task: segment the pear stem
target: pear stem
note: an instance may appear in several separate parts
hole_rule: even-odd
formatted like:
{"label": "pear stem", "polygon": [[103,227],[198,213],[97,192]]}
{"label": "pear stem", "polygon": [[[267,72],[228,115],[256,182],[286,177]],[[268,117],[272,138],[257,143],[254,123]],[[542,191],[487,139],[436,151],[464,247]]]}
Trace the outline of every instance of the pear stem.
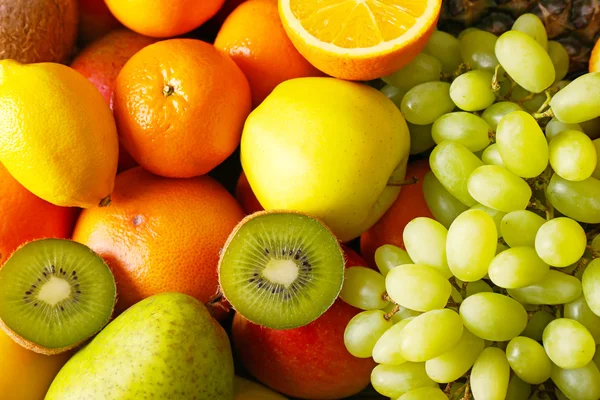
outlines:
{"label": "pear stem", "polygon": [[391,179],[387,182],[387,186],[405,186],[412,185],[418,183],[418,179],[415,175],[411,178],[406,180],[400,181],[396,181]]}

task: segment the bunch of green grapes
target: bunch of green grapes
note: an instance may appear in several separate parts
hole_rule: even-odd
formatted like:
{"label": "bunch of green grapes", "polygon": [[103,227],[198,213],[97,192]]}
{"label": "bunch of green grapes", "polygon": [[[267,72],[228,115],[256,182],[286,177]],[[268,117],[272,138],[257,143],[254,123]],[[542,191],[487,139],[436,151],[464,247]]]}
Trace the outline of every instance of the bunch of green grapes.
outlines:
{"label": "bunch of green grapes", "polygon": [[597,131],[600,114],[600,73],[589,73],[570,82],[563,80],[568,70],[568,55],[560,43],[549,41],[540,19],[528,13],[517,19],[512,29],[499,37],[470,27],[457,38],[436,30],[423,53],[398,72],[383,79],[389,84],[382,89],[400,108],[409,124],[413,154],[433,148],[430,158],[431,171],[422,182],[426,201],[435,219],[417,218],[409,223],[402,234],[406,250],[390,245],[380,246],[375,255],[378,271],[360,267],[348,268],[341,299],[363,310],[347,324],[344,340],[348,351],[356,357],[372,357],[378,364],[371,375],[372,386],[385,397],[404,400],[472,399],[479,400],[600,399],[600,198],[600,139],[592,140],[590,133]]}

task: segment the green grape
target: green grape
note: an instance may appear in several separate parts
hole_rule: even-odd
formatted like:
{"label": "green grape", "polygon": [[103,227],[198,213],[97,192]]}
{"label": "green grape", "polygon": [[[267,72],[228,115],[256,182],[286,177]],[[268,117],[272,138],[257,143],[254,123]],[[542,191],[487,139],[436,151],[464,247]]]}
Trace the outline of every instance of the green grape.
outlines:
{"label": "green grape", "polygon": [[522,107],[516,103],[508,101],[503,101],[492,104],[490,107],[486,108],[481,117],[486,121],[493,131],[496,131],[498,124],[503,117],[508,114],[515,111],[522,111]]}
{"label": "green grape", "polygon": [[[403,233],[403,239],[404,245],[411,259],[418,264],[424,264],[436,268],[440,274],[446,278],[450,278],[452,275],[448,267],[446,259],[446,245],[447,229],[440,223],[433,219],[424,217],[418,217],[409,222],[405,227]],[[422,239],[427,237],[427,242]]]}
{"label": "green grape", "polygon": [[477,203],[471,196],[468,191],[468,176],[478,167],[483,165],[482,161],[478,158],[463,145],[459,143],[450,141],[445,141],[436,146],[429,157],[431,170],[439,181],[450,194],[467,206],[472,206]]}
{"label": "green grape", "polygon": [[357,266],[358,267],[350,267],[345,269],[345,275],[342,289],[339,296],[346,303],[363,310],[378,310],[384,308],[389,302],[383,299],[385,292],[385,280],[382,274],[369,268]]}
{"label": "green grape", "polygon": [[472,152],[476,152],[484,149],[490,143],[489,134],[490,127],[482,118],[470,113],[464,112],[453,112],[442,116],[435,121],[432,127],[432,136],[435,143],[440,143],[446,140],[456,141],[464,145]]}
{"label": "green grape", "polygon": [[596,234],[598,235],[595,235],[591,242],[590,246],[593,251],[600,252],[600,234]]}
{"label": "green grape", "polygon": [[547,98],[546,93],[541,93],[533,94],[528,91],[520,86],[517,85],[513,90],[510,97],[510,101],[518,102],[522,105],[523,109],[531,113],[536,112],[545,102]]}
{"label": "green grape", "polygon": [[401,352],[399,340],[400,333],[404,328],[413,318],[411,317],[398,321],[380,337],[373,348],[372,356],[374,361],[381,364],[395,365],[399,365],[407,361],[402,355]]}
{"label": "green grape", "polygon": [[600,259],[595,259],[590,262],[582,276],[582,282],[585,299],[589,307],[596,315],[600,316]]}
{"label": "green grape", "polygon": [[423,185],[422,189],[426,203],[434,218],[447,228],[448,228],[457,216],[469,208],[462,203],[448,192],[435,176],[432,171],[428,171],[423,180]]}
{"label": "green grape", "polygon": [[510,379],[506,396],[505,400],[530,400],[531,386],[522,380],[517,376],[513,375]]}
{"label": "green grape", "polygon": [[552,363],[545,351],[544,347],[534,340],[523,336],[519,336],[512,339],[508,344],[506,350],[506,354],[509,365],[518,377],[529,384],[535,385],[543,383],[550,378],[552,366]]}
{"label": "green grape", "polygon": [[474,282],[469,282],[466,287],[466,296],[468,297],[478,293],[491,292],[489,293],[493,292],[493,290],[491,286],[484,281],[483,280],[479,280]]}
{"label": "green grape", "polygon": [[481,31],[481,29],[474,27],[468,27],[460,32],[457,37],[460,40],[466,35],[474,31]]}
{"label": "green grape", "polygon": [[409,129],[410,139],[410,154],[413,155],[422,153],[434,147],[435,146],[435,142],[432,136],[432,125],[417,125],[407,122],[407,125]]}
{"label": "green grape", "polygon": [[459,41],[453,36],[445,32],[435,30],[432,34],[423,52],[433,56],[442,62],[442,71],[445,73],[450,74],[454,73],[462,62],[459,46]]}
{"label": "green grape", "polygon": [[491,85],[493,77],[490,72],[482,70],[472,70],[457,77],[452,83],[450,89],[450,96],[455,105],[465,111],[475,111],[482,110],[492,105],[495,101],[496,97]]}
{"label": "green grape", "polygon": [[529,320],[525,329],[522,333],[522,335],[533,339],[537,341],[541,341],[542,339],[543,332],[546,327],[551,321],[555,319],[553,315],[547,312],[542,310],[533,313],[533,314]]}
{"label": "green grape", "polygon": [[397,107],[398,108],[400,108],[402,99],[406,93],[408,91],[406,90],[401,90],[395,87],[390,85],[386,85],[381,89],[379,90],[387,97],[392,100]]}
{"label": "green grape", "polygon": [[559,120],[566,123],[579,123],[600,117],[600,72],[593,72],[581,76],[577,78],[553,96],[550,104],[555,117]]}
{"label": "green grape", "polygon": [[513,289],[508,289],[509,295],[521,303],[526,304],[534,304],[539,305],[543,304],[550,305],[554,305],[565,304],[578,298],[582,292],[582,286],[580,280],[574,277],[552,269],[551,269],[542,280],[532,285],[523,288]]}
{"label": "green grape", "polygon": [[414,264],[405,250],[395,245],[385,244],[376,249],[374,257],[376,265],[384,277],[387,275],[389,271],[399,265],[408,264]]}
{"label": "green grape", "polygon": [[468,189],[471,196],[480,203],[490,208],[508,213],[508,212],[526,209],[532,194],[530,187],[524,180],[507,169],[503,167],[495,165],[483,165],[474,170],[469,177],[468,182]]}
{"label": "green grape", "polygon": [[508,249],[509,247],[500,242],[498,242],[496,250],[495,255],[497,255],[504,251]]}
{"label": "green grape", "polygon": [[550,163],[554,171],[561,177],[570,181],[581,181],[590,177],[596,168],[597,164],[597,155],[595,147],[590,138],[582,132],[573,130],[567,130],[560,133],[552,139],[549,145],[549,157]]}
{"label": "green grape", "polygon": [[581,296],[572,302],[566,304],[563,309],[564,318],[569,318],[577,321],[587,328],[594,339],[596,344],[600,344],[600,316],[596,315],[590,308],[586,301],[585,296]]}
{"label": "green grape", "polygon": [[427,376],[424,363],[417,363],[408,362],[398,365],[394,365],[380,364],[375,367],[371,374],[371,384],[376,391],[384,396],[396,398],[415,389],[426,387],[439,387],[436,383]]}
{"label": "green grape", "polygon": [[497,255],[490,264],[488,274],[493,283],[502,288],[520,288],[532,285],[542,280],[549,271],[549,266],[541,259],[538,256],[533,248],[524,246],[513,247]]}
{"label": "green grape", "polygon": [[406,393],[398,398],[397,400],[447,400],[448,398],[442,390],[438,388],[428,387],[422,387],[424,388],[419,388]]}
{"label": "green grape", "polygon": [[483,350],[485,346],[484,340],[476,336],[464,328],[462,335],[457,343],[448,351],[436,357],[426,361],[425,365],[428,376],[436,382],[441,383],[453,382],[465,374],[473,365],[477,358]]}
{"label": "green grape", "polygon": [[545,128],[545,133],[548,143],[556,136],[560,133],[566,130],[573,130],[583,132],[582,127],[578,124],[570,124],[564,123],[560,121],[553,117],[547,124]]}
{"label": "green grape", "polygon": [[566,318],[558,318],[549,323],[543,333],[543,344],[546,351],[552,362],[561,368],[568,369],[575,369],[583,367],[592,361],[595,351],[596,344],[590,332],[580,323],[572,319]]}
{"label": "green grape", "polygon": [[433,81],[439,81],[442,71],[442,64],[437,58],[425,53],[420,53],[408,64],[392,74],[381,78],[386,83],[402,90],[407,91],[416,86],[422,83]]}
{"label": "green grape", "polygon": [[511,29],[522,32],[526,34],[532,38],[546,50],[548,47],[548,39],[545,27],[542,21],[534,14],[530,13],[520,15],[514,23]]}
{"label": "green grape", "polygon": [[504,216],[501,222],[501,229],[503,240],[511,247],[524,246],[535,247],[535,238],[539,229],[546,221],[545,219],[530,211],[526,210],[517,210],[509,213]]}
{"label": "green grape", "polygon": [[600,372],[594,362],[591,362],[584,367],[576,369],[564,369],[554,365],[552,369],[551,379],[558,388],[566,395],[568,399],[579,400],[598,400],[600,397]]}
{"label": "green grape", "polygon": [[451,284],[440,274],[439,270],[426,265],[412,264],[404,264],[396,267],[387,274],[385,283],[388,295],[398,304],[412,310],[424,312],[436,309],[443,309],[447,303],[451,293]]}
{"label": "green grape", "polygon": [[463,326],[461,318],[457,312],[449,309],[442,309],[438,310],[432,310],[414,318],[400,332],[398,338],[398,342],[402,356],[407,360],[413,362],[423,362],[436,357],[450,350],[459,340],[463,333]]}
{"label": "green grape", "polygon": [[586,249],[587,239],[584,229],[575,221],[569,218],[563,217],[559,217],[550,220],[544,223],[539,229],[536,235],[535,244],[536,251],[540,258],[550,265],[556,267],[566,267],[578,261],[583,255]]}
{"label": "green grape", "polygon": [[433,124],[434,121],[441,116],[452,111],[455,106],[450,96],[450,84],[446,82],[427,82],[416,86],[409,90],[402,99],[401,106],[401,110],[406,120],[411,123],[418,125],[426,125]]}
{"label": "green grape", "polygon": [[[596,179],[600,179],[600,162],[597,162],[596,166],[593,173],[592,172],[592,177]],[[597,158],[600,157],[600,139],[596,139],[591,143],[593,143],[595,150],[596,150]]]}
{"label": "green grape", "polygon": [[569,70],[569,64],[570,60],[569,55],[567,51],[563,45],[559,42],[555,41],[548,41],[547,45],[548,49],[547,50],[550,57],[554,66],[555,72],[555,82],[562,80],[567,74]]}
{"label": "green grape", "polygon": [[487,273],[489,264],[495,255],[497,239],[498,239],[496,226],[493,219],[486,212],[479,210],[469,210],[464,212],[455,219],[449,229],[446,244],[446,252],[448,265],[452,273],[459,279],[466,282],[476,281],[482,279]]}
{"label": "green grape", "polygon": [[367,358],[371,357],[374,346],[383,333],[393,326],[393,322],[385,318],[385,313],[380,310],[361,311],[351,319],[345,329],[344,336],[344,344],[349,353],[358,358]]}
{"label": "green grape", "polygon": [[600,346],[599,344],[596,348],[595,354],[593,360],[593,361],[596,365],[596,366],[600,368]]}
{"label": "green grape", "polygon": [[498,145],[494,143],[486,148],[483,153],[481,158],[485,165],[496,165],[504,168],[504,163],[502,159],[498,149]]}
{"label": "green grape", "polygon": [[505,215],[506,213],[485,206],[481,204],[477,204],[469,209],[474,210],[480,210],[486,212],[493,220],[496,227],[496,229],[498,237],[501,237],[500,226],[501,221]]}
{"label": "green grape", "polygon": [[527,313],[525,309],[521,304],[507,296],[495,293],[489,293],[483,292],[467,297],[460,306],[460,313],[465,327],[474,334],[483,339],[491,341],[507,341],[519,335],[525,328],[527,324]]}
{"label": "green grape", "polygon": [[510,376],[510,368],[505,353],[501,349],[494,347],[489,347],[484,349],[475,362],[471,371],[470,380],[472,394],[475,399],[496,400],[504,400],[506,396],[508,388]]}
{"label": "green grape", "polygon": [[540,175],[546,168],[548,164],[548,144],[544,135],[536,120],[529,113],[522,111],[515,111],[505,116],[498,125],[496,136],[499,151],[502,159],[507,169],[519,176],[525,178],[531,178]]}
{"label": "green grape", "polygon": [[555,80],[555,71],[551,58],[543,47],[531,37],[524,33],[515,30],[506,32],[499,37],[496,43],[495,52],[497,58],[500,64],[515,82],[530,92],[535,93],[540,93],[552,85]]}
{"label": "green grape", "polygon": [[463,34],[459,39],[461,56],[464,63],[470,65],[472,69],[481,70],[485,70],[490,73],[494,73],[494,69],[499,64],[495,54],[495,49],[497,38],[494,34],[481,30],[472,30],[474,31]]}
{"label": "green grape", "polygon": [[564,179],[557,174],[553,174],[546,192],[548,200],[561,214],[574,219],[580,222],[594,224],[600,223],[600,179],[590,178],[583,181],[575,182]]}
{"label": "green grape", "polygon": [[586,121],[582,122],[581,121],[580,125],[584,133],[585,133],[593,139],[596,139],[600,137],[600,117]]}

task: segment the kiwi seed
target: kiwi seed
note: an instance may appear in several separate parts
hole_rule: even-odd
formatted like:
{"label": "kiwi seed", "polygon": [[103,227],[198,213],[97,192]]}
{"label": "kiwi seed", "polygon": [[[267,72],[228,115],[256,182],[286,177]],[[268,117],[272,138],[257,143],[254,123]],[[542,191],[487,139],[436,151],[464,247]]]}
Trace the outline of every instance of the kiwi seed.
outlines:
{"label": "kiwi seed", "polygon": [[230,236],[221,254],[219,265],[219,278],[221,289],[225,297],[240,314],[256,324],[275,329],[288,329],[305,325],[319,317],[333,304],[341,289],[344,272],[344,256],[338,241],[328,228],[315,218],[304,214],[281,211],[264,211],[250,215],[240,222]]}
{"label": "kiwi seed", "polygon": [[0,270],[0,327],[19,344],[33,351],[44,354],[56,354],[71,349],[87,339],[104,327],[111,317],[116,299],[116,289],[114,277],[103,259],[84,245],[69,240],[59,239],[43,239],[28,243],[15,251]]}

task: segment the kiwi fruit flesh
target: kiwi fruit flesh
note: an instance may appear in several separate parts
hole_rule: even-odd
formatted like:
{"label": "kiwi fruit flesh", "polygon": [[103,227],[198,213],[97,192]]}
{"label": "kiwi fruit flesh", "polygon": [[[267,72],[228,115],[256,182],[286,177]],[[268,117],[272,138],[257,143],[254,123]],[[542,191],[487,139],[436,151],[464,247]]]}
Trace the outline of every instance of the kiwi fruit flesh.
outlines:
{"label": "kiwi fruit flesh", "polygon": [[0,270],[0,327],[19,344],[38,353],[50,355],[66,351],[85,341],[103,328],[110,320],[116,299],[116,288],[114,276],[102,258],[83,244],[64,239],[42,239],[27,243],[15,251]]}
{"label": "kiwi fruit flesh", "polygon": [[284,211],[262,211],[253,214],[242,220],[230,235],[221,253],[219,264],[219,282],[222,293],[237,312],[250,321],[262,326],[275,329],[289,329],[303,326],[315,320],[333,304],[341,289],[344,275],[344,256],[338,240],[325,225],[315,218],[304,214]]}

